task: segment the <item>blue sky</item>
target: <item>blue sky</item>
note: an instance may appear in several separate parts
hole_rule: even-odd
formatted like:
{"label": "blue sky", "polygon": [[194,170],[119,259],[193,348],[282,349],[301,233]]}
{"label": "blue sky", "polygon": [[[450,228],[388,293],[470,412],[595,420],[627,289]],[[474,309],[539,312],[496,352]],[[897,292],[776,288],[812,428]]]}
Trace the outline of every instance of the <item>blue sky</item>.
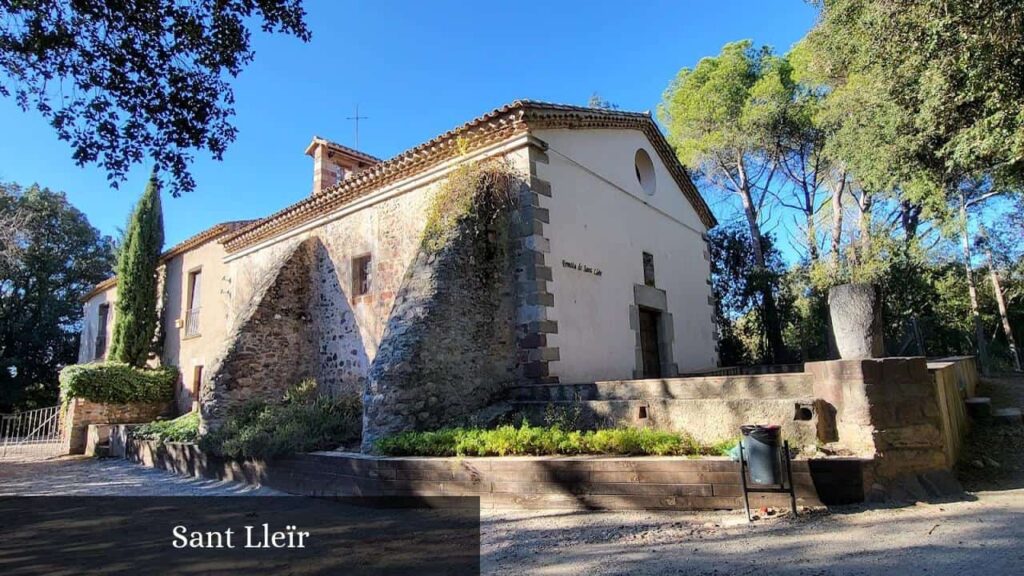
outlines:
{"label": "blue sky", "polygon": [[[167,242],[168,246],[220,221],[265,216],[309,194],[313,161],[302,153],[314,134],[354,146],[353,114],[357,102],[367,119],[360,126],[360,148],[385,159],[509,101],[528,98],[583,105],[594,91],[626,110],[654,110],[668,82],[682,66],[692,66],[703,56],[716,54],[724,43],[747,38],[785,51],[813,25],[814,9],[802,0],[707,2],[449,2],[309,0],[306,7],[313,40],[305,44],[295,38],[254,33],[255,62],[235,81],[238,137],[220,163],[200,154],[193,166],[198,190],[179,198],[164,197]],[[137,166],[119,190],[111,189],[101,168],[75,166],[69,149],[38,114],[21,112],[10,99],[0,99],[0,181],[35,183],[64,191],[101,231],[111,235],[125,222],[130,205],[143,189],[150,166]]]}

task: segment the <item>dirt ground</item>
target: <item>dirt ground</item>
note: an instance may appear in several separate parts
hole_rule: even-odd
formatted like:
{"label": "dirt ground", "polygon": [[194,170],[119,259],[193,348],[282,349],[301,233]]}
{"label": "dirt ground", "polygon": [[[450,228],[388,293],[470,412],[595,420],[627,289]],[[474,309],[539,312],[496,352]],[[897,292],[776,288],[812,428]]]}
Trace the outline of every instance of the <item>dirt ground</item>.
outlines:
{"label": "dirt ground", "polygon": [[[1024,426],[974,426],[968,439],[958,471],[961,482],[968,491],[1024,489]],[[1013,407],[1024,408],[1024,374],[1004,374],[981,379],[976,395],[991,397],[993,409]]]}
{"label": "dirt ground", "polygon": [[[983,575],[1024,574],[1024,427],[976,426],[970,438],[960,477],[969,493],[955,501],[908,504],[903,506],[855,506],[809,511],[797,519],[779,518],[747,523],[741,512],[699,514],[659,512],[485,511],[481,514],[481,565],[483,574],[630,574],[647,575],[678,574],[706,576],[776,574],[809,576],[938,575]],[[171,495],[278,494],[270,489],[181,477],[120,461],[74,458],[54,461],[16,464],[0,463],[0,494]],[[978,393],[991,396],[996,406],[1024,406],[1024,376],[986,379]]]}

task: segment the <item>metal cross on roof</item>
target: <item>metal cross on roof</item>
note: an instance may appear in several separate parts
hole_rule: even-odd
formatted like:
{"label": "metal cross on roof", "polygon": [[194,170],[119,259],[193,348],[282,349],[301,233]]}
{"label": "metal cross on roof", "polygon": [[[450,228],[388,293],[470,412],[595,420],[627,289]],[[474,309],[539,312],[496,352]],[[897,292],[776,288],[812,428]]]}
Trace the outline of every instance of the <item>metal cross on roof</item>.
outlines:
{"label": "metal cross on roof", "polygon": [[346,117],[346,120],[353,120],[355,123],[355,149],[359,151],[359,124],[360,120],[364,119],[368,119],[368,117],[359,115],[359,106],[357,103],[356,106],[355,115],[350,117]]}

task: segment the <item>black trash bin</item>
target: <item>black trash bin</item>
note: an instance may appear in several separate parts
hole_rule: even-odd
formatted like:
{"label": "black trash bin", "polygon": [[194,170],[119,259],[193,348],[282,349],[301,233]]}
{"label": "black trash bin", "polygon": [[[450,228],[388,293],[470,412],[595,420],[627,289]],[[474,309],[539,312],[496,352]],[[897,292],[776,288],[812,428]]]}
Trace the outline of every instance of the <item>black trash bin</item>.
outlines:
{"label": "black trash bin", "polygon": [[741,425],[743,455],[748,467],[751,483],[766,485],[782,485],[781,454],[781,428],[777,425]]}

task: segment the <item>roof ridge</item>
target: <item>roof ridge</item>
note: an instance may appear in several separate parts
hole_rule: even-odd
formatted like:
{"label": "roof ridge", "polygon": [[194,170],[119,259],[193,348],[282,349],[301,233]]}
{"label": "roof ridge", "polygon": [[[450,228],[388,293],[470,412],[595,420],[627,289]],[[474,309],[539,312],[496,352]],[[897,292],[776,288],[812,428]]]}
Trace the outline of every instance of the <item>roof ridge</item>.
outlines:
{"label": "roof ridge", "polygon": [[322,214],[324,210],[330,211],[385,184],[414,169],[428,165],[453,147],[452,143],[458,138],[490,123],[500,124],[479,133],[486,136],[504,130],[513,132],[526,123],[526,112],[559,112],[586,116],[590,118],[616,122],[624,128],[642,128],[638,125],[631,126],[625,123],[644,122],[644,132],[654,140],[659,152],[698,214],[703,223],[710,228],[717,223],[683,167],[679,165],[674,152],[655,122],[651,112],[636,112],[562,104],[526,99],[517,99],[474,118],[388,159],[367,168],[313,196],[308,196],[267,216],[228,234],[222,241],[230,253],[249,244],[275,235],[289,227],[288,222],[259,234],[259,231],[291,215],[288,221],[304,221],[307,214]]}

